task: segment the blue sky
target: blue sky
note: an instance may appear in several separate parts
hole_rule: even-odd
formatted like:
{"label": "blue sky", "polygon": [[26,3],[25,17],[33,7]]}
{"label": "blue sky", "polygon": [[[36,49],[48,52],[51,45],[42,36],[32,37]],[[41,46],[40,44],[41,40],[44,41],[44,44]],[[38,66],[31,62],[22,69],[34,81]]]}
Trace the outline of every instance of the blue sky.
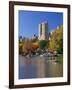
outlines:
{"label": "blue sky", "polygon": [[63,13],[59,12],[44,12],[32,11],[28,11],[20,10],[19,13],[19,36],[31,38],[34,34],[38,35],[38,24],[43,22],[46,21],[48,22],[48,32],[49,32],[57,28],[57,26],[63,25]]}

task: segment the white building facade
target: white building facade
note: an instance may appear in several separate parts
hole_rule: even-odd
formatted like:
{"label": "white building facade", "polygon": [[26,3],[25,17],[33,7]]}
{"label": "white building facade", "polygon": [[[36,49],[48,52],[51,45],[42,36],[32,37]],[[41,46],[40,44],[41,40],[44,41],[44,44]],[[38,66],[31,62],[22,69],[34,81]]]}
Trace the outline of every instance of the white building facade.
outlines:
{"label": "white building facade", "polygon": [[48,40],[48,23],[46,22],[42,22],[44,23],[39,24],[39,32],[38,39],[41,40]]}

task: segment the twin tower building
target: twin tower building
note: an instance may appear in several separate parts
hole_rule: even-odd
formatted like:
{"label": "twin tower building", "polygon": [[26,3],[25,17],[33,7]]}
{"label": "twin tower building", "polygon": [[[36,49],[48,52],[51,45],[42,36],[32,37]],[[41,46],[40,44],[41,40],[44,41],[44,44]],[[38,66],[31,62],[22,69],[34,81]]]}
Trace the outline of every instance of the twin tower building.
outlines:
{"label": "twin tower building", "polygon": [[43,21],[40,25],[39,23],[39,32],[38,35],[39,33],[38,38],[40,40],[48,40],[48,22],[46,20],[44,23]]}

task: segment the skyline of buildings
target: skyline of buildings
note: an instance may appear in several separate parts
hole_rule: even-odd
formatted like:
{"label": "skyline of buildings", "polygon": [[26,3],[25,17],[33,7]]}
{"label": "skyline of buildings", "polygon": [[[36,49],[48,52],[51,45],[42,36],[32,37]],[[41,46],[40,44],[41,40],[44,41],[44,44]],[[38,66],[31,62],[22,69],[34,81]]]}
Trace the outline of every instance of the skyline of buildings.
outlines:
{"label": "skyline of buildings", "polygon": [[30,38],[35,34],[37,37],[38,35],[38,27],[39,29],[38,24],[42,24],[40,23],[47,21],[48,23],[48,32],[50,32],[56,29],[57,26],[63,25],[63,13],[61,12],[62,13],[58,12],[60,13],[56,12],[44,12],[40,11],[42,12],[36,11],[30,11],[20,10],[19,13],[19,18],[18,16],[19,20],[19,24],[18,22],[19,30],[19,36],[24,36],[22,37]]}
{"label": "skyline of buildings", "polygon": [[[39,34],[35,34],[35,33],[30,37],[29,38],[24,36],[19,36],[19,38],[22,38],[20,40],[22,41],[23,38],[23,40],[28,39],[36,39],[34,38],[38,39],[37,38],[40,40],[50,40],[50,37],[54,31],[54,30],[50,32],[49,33],[48,26],[49,28],[48,23],[48,21],[44,21],[38,24],[38,31],[37,29],[38,33]],[[56,29],[59,29],[60,26],[57,26]]]}

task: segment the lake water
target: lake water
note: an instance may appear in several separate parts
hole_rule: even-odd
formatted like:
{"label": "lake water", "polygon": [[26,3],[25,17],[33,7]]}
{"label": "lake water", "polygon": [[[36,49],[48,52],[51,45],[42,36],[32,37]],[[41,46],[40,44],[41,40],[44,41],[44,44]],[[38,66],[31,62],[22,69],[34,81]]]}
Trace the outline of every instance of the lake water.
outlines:
{"label": "lake water", "polygon": [[57,58],[54,58],[52,59],[48,57],[44,57],[36,56],[29,58],[30,57],[25,57],[20,55],[19,58],[19,79],[23,79],[36,78],[43,78],[47,77],[45,78],[50,77],[62,77],[63,75],[63,62],[61,61],[63,61],[61,57],[61,56]]}

